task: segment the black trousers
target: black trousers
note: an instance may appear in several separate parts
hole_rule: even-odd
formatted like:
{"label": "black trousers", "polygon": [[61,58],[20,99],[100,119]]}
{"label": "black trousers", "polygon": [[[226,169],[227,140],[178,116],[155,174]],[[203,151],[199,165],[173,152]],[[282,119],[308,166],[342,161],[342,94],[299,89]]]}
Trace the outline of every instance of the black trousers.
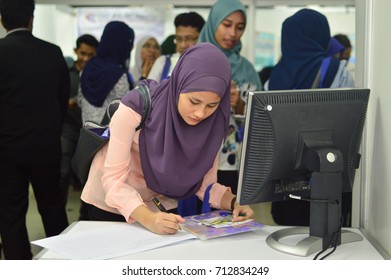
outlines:
{"label": "black trousers", "polygon": [[88,219],[94,221],[109,221],[126,222],[125,218],[121,215],[109,212],[99,208],[87,203],[85,203],[88,213],[89,216]]}
{"label": "black trousers", "polygon": [[71,136],[69,138],[62,136],[61,139],[61,148],[62,152],[61,159],[61,170],[60,168],[61,174],[61,179],[60,183],[62,195],[63,196],[64,204],[67,202],[69,186],[72,181],[74,177],[73,172],[71,165],[71,161],[76,149],[78,139],[78,135],[77,138],[72,139]]}
{"label": "black trousers", "polygon": [[29,198],[29,184],[31,184],[36,199],[38,211],[41,216],[46,236],[48,237],[60,234],[68,225],[68,223],[65,206],[61,198],[60,187],[60,164],[12,164],[0,162],[0,231],[4,255],[5,259],[14,259],[19,260],[32,258],[31,248],[26,225],[26,216],[28,208]]}

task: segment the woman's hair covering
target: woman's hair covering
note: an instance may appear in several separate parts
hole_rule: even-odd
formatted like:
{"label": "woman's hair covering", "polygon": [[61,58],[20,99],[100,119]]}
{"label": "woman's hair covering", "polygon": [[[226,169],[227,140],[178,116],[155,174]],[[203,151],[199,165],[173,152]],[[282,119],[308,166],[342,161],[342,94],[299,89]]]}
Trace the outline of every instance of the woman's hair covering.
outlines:
{"label": "woman's hair covering", "polygon": [[133,49],[134,35],[134,30],[122,22],[116,21],[112,21],[105,26],[97,51],[97,55],[88,61],[82,73],[80,82],[83,95],[89,103],[97,107],[101,106],[107,96],[124,73],[128,74],[128,66],[132,47]]}
{"label": "woman's hair covering", "polygon": [[231,14],[237,11],[242,12],[246,21],[246,8],[239,0],[218,0],[212,7],[206,22],[199,36],[198,42],[210,42],[219,48],[226,55],[230,62],[231,66],[231,79],[240,84],[246,82],[250,82],[256,85],[259,90],[262,88],[258,75],[253,66],[247,59],[240,55],[240,52],[242,48],[242,44],[240,40],[235,46],[228,50],[223,48],[216,42],[215,35],[217,29],[223,20]]}
{"label": "woman's hair covering", "polygon": [[175,37],[175,35],[169,35],[163,42],[161,45],[161,50],[162,50],[161,54],[164,55],[170,55],[175,53],[176,51],[176,45],[174,41]]}
{"label": "woman's hair covering", "polygon": [[[152,101],[152,111],[140,133],[139,144],[142,167],[147,186],[154,191],[173,198],[186,198],[197,192],[205,175],[212,166],[222,142],[227,134],[230,114],[230,63],[220,50],[210,43],[201,43],[186,50],[182,55],[174,68],[170,79],[158,83],[152,80],[142,80],[139,84],[146,84],[150,89]],[[221,100],[218,108],[210,117],[193,126],[187,124],[180,115],[178,111],[178,100],[180,94],[209,91],[219,94]],[[133,90],[122,98],[122,102],[142,115],[143,104],[137,92]]]}
{"label": "woman's hair covering", "polygon": [[308,9],[302,9],[286,19],[283,23],[282,28],[281,40],[282,56],[280,61],[274,68],[270,77],[269,86],[269,90],[288,89],[306,89],[311,88],[317,74],[321,66],[323,60],[329,56],[327,52],[331,38],[329,26],[327,19],[324,15],[314,10]]}
{"label": "woman's hair covering", "polygon": [[130,72],[132,76],[136,83],[141,78],[142,74],[142,67],[143,63],[142,58],[142,50],[145,43],[150,39],[154,39],[157,41],[155,37],[151,36],[144,36],[137,41],[135,49],[135,57],[134,55],[135,62],[133,67],[131,67]]}
{"label": "woman's hair covering", "polygon": [[331,37],[329,46],[327,52],[329,56],[333,56],[337,54],[342,53],[345,49],[345,48],[338,40],[333,37]]}

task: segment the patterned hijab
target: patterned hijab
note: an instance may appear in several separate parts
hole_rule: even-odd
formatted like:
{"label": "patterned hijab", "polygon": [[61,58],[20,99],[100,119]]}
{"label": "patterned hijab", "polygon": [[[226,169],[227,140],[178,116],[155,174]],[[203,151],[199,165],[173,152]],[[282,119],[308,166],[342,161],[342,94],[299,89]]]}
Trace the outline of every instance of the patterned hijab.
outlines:
{"label": "patterned hijab", "polygon": [[242,44],[240,41],[232,48],[228,50],[220,47],[215,38],[215,34],[218,27],[225,18],[234,12],[241,11],[246,19],[246,7],[238,0],[219,0],[212,6],[207,20],[199,36],[198,42],[209,42],[216,46],[226,55],[230,62],[231,66],[231,78],[240,85],[247,81],[257,86],[257,89],[261,89],[262,87],[258,76],[254,69],[253,65],[246,59],[239,54],[242,48]]}
{"label": "patterned hijab", "polygon": [[83,95],[89,103],[99,108],[103,103],[105,99],[123,74],[127,72],[131,50],[133,46],[134,36],[134,32],[129,26],[122,22],[116,21],[112,21],[106,25],[102,34],[101,40],[97,49],[97,55],[88,61],[82,73],[80,82]]}
{"label": "patterned hijab", "polygon": [[314,10],[308,9],[302,9],[290,17],[285,20],[282,26],[281,42],[282,54],[282,58],[274,68],[271,75],[269,85],[269,90],[288,89],[302,89],[311,88],[317,74],[322,65],[322,61],[329,56],[327,52],[331,38],[329,26],[327,19],[324,15]]}
{"label": "patterned hijab", "polygon": [[[230,66],[229,62],[222,52],[213,45],[208,43],[201,43],[185,51],[174,68],[170,79],[158,83],[152,80],[142,80],[139,84],[146,84],[150,89],[152,101],[152,111],[140,133],[139,145],[141,161],[145,179],[149,188],[170,198],[186,198],[197,192],[201,185],[203,178],[213,164],[222,142],[227,134],[230,112]],[[188,125],[178,113],[178,100],[180,94],[201,91],[211,91],[222,97],[219,107],[211,116],[194,126]],[[141,114],[143,105],[138,94],[133,90],[121,99],[123,103]]]}

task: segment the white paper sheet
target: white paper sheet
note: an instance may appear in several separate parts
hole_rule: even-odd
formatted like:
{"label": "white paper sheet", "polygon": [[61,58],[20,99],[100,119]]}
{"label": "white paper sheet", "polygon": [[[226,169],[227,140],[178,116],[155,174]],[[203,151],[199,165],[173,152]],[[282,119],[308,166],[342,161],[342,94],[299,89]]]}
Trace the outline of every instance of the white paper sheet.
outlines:
{"label": "white paper sheet", "polygon": [[103,227],[68,233],[30,242],[36,245],[49,249],[66,258],[73,259],[109,259],[128,255],[161,247],[191,239],[195,239],[195,236],[183,230],[173,235],[157,235],[137,224],[130,224],[117,222]]}

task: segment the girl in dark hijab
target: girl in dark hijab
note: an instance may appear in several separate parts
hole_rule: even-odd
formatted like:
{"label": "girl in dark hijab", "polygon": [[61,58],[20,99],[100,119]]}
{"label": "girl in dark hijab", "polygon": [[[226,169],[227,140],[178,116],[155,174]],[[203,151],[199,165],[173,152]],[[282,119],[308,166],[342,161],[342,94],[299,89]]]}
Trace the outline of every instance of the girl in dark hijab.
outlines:
{"label": "girl in dark hijab", "polygon": [[[143,105],[138,93],[134,89],[124,96],[118,109],[111,120],[110,127],[111,136],[108,146],[104,147],[95,157],[91,167],[88,180],[82,194],[82,199],[90,205],[90,218],[101,220],[124,220],[128,222],[137,221],[153,232],[161,234],[174,234],[179,228],[179,224],[185,220],[179,215],[160,212],[151,201],[153,197],[158,197],[168,210],[176,208],[178,199],[186,198],[196,194],[202,201],[206,190],[210,188],[208,201],[212,207],[234,211],[234,221],[246,220],[254,214],[249,206],[240,206],[229,188],[217,183],[217,155],[222,142],[227,134],[230,114],[230,63],[224,54],[216,47],[209,43],[201,43],[185,51],[174,68],[171,78],[160,83],[150,80],[140,81],[151,89],[152,111],[143,128],[136,133],[135,129],[140,123]],[[239,216],[240,212],[247,216]]]}
{"label": "girl in dark hijab", "polygon": [[130,54],[133,47],[134,36],[134,32],[129,26],[122,22],[116,21],[111,21],[105,27],[97,51],[97,55],[88,61],[81,75],[80,84],[82,103],[81,101],[82,113],[82,121],[90,120],[100,123],[105,113],[106,105],[113,99],[123,97],[127,91],[131,88],[132,83],[129,79],[128,73]]}
{"label": "girl in dark hijab", "polygon": [[346,68],[346,63],[342,63],[334,57],[330,57],[328,51],[331,40],[329,25],[326,17],[322,14],[314,10],[308,9],[302,9],[284,21],[281,34],[281,46],[282,56],[278,64],[274,67],[268,84],[267,89],[272,90],[295,89],[354,87],[354,82]]}

